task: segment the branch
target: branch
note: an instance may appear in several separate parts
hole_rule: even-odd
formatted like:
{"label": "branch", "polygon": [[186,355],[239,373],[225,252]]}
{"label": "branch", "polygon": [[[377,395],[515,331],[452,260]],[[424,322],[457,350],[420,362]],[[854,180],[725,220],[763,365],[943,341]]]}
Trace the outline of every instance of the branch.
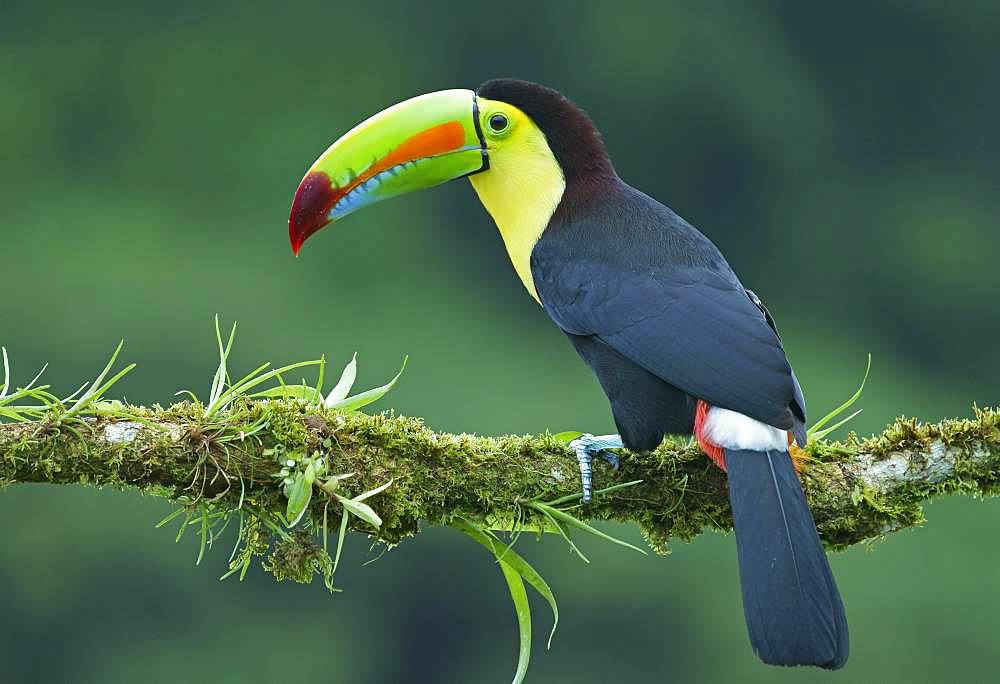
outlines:
{"label": "branch", "polygon": [[[306,517],[318,527],[330,511],[341,514],[334,492],[348,498],[392,481],[393,485],[366,501],[382,520],[380,528],[350,515],[350,527],[393,544],[418,532],[420,523],[443,526],[460,516],[494,528],[546,528],[526,502],[574,496],[581,489],[574,455],[552,435],[487,437],[433,432],[417,418],[324,410],[298,401],[240,401],[208,420],[200,403],[181,403],[166,409],[105,405],[74,425],[51,418],[44,422],[0,424],[0,483],[78,484],[131,488],[183,504],[189,518],[201,514],[203,536],[206,522],[239,511],[253,513],[287,541],[294,538],[272,522],[281,520],[287,504],[282,467],[301,458],[322,457],[328,473],[357,473],[353,478],[336,480],[312,497]],[[974,408],[974,417],[927,424],[901,418],[876,437],[810,445],[801,477],[821,535],[831,548],[843,548],[924,522],[920,502],[944,494],[994,495],[1000,484],[1000,411]],[[687,441],[669,441],[647,455],[624,453],[620,471],[595,462],[595,483],[599,488],[641,479],[642,483],[609,493],[574,511],[579,518],[637,523],[654,549],[665,552],[670,538],[689,540],[705,529],[729,530],[731,523],[725,475]]]}

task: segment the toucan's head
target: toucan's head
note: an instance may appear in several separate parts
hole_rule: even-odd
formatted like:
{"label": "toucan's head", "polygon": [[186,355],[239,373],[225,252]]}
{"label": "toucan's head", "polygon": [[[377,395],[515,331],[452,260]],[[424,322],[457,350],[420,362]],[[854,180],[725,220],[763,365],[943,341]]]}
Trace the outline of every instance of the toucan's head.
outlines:
{"label": "toucan's head", "polygon": [[486,82],[476,90],[446,90],[415,97],[388,108],[356,126],[330,146],[310,168],[296,191],[289,219],[289,233],[293,251],[297,254],[305,240],[323,227],[375,202],[468,176],[484,204],[499,226],[513,258],[512,240],[520,239],[511,227],[515,223],[544,223],[536,228],[539,234],[567,190],[588,179],[613,175],[601,138],[587,115],[557,91],[525,81],[501,79]]}

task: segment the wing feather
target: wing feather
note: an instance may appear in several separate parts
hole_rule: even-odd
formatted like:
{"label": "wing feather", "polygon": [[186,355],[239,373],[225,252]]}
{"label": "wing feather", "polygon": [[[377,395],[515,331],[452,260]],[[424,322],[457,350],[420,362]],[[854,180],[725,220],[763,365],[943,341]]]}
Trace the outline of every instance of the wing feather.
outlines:
{"label": "wing feather", "polygon": [[[631,188],[616,201],[632,204],[625,210],[607,210],[548,228],[532,254],[532,266],[536,287],[547,313],[568,334],[593,336],[654,375],[693,396],[784,429],[792,429],[798,421],[790,408],[797,400],[797,386],[778,335],[763,308],[754,301],[712,243],[673,212]],[[607,221],[621,221],[625,215],[633,223],[610,231]]]}

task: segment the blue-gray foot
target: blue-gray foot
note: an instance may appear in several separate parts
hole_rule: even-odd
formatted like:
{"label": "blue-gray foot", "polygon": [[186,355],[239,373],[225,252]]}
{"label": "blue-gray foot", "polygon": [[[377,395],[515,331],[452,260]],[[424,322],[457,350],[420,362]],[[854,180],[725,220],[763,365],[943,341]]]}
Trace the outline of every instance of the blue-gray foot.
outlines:
{"label": "blue-gray foot", "polygon": [[620,448],[624,446],[620,436],[616,434],[612,435],[595,436],[591,434],[584,434],[568,444],[576,454],[580,468],[582,487],[582,499],[584,503],[590,503],[593,494],[592,471],[592,460],[595,455],[600,455],[616,470],[619,466],[619,457],[606,449]]}

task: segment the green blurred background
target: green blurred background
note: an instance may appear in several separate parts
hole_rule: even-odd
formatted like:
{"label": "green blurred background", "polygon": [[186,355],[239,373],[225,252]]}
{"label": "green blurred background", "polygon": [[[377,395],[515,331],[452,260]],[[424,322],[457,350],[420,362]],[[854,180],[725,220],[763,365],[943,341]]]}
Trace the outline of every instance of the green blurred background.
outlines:
{"label": "green blurred background", "polygon": [[[291,196],[305,168],[335,137],[366,116],[411,95],[511,75],[554,85],[587,108],[599,124],[622,177],[670,205],[713,238],[778,319],[815,417],[854,391],[870,350],[875,361],[857,430],[874,432],[899,413],[933,420],[998,400],[996,357],[1000,193],[996,184],[1000,13],[997,3],[658,3],[287,3],[271,6],[242,2],[27,3],[0,3],[0,275],[0,342],[8,347],[20,383],[46,360],[56,387],[67,393],[98,368],[121,336],[138,368],[118,389],[134,402],[168,402],[181,387],[205,393],[213,368],[212,315],[240,320],[235,368],[327,355],[342,363],[359,350],[362,385],[380,384],[410,355],[404,380],[380,407],[423,416],[433,428],[490,434],[613,427],[596,380],[515,279],[493,224],[464,181],[367,210],[311,241],[297,261],[289,253],[286,223]],[[218,549],[195,568],[196,541],[151,528],[169,507],[133,493],[17,486],[0,495],[4,540],[0,547],[0,661],[7,681],[148,682],[505,682],[513,674],[517,633],[506,587],[487,553],[452,531],[433,529],[362,568],[380,550],[354,538],[337,580],[347,591],[331,598],[321,586],[279,585],[257,568],[244,583],[218,581],[228,554]],[[521,547],[554,585],[564,617],[550,653],[536,640],[531,682],[821,681],[831,674],[767,669],[752,656],[743,627],[732,538],[710,533],[660,559],[588,543],[589,567],[553,540]],[[996,678],[1000,504],[953,498],[928,506],[928,526],[832,557],[851,621],[854,653],[841,681],[984,681]],[[547,630],[544,604],[538,605],[536,631]]]}

